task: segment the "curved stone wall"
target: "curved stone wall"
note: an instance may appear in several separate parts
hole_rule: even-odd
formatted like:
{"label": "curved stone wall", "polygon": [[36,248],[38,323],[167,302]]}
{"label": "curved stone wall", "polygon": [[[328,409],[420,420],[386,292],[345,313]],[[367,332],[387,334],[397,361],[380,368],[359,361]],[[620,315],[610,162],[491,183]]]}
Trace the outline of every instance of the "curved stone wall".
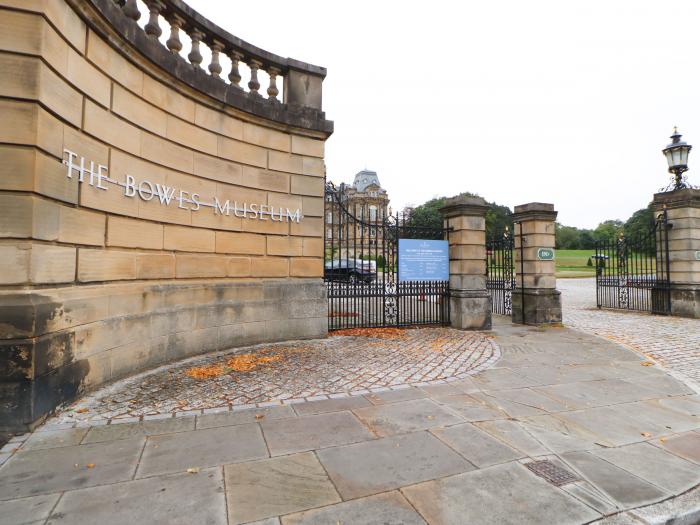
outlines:
{"label": "curved stone wall", "polygon": [[[139,370],[193,354],[251,343],[325,335],[327,317],[323,283],[323,218],[324,142],[333,129],[320,110],[320,97],[293,95],[294,75],[312,75],[318,91],[325,71],[308,65],[285,76],[285,102],[259,98],[212,77],[168,50],[122,14],[122,7],[109,0],[0,0],[0,225],[0,428],[18,428],[34,424],[54,407],[88,389]],[[298,101],[311,100],[309,107],[289,102],[289,93]],[[184,9],[180,0],[165,4]]]}

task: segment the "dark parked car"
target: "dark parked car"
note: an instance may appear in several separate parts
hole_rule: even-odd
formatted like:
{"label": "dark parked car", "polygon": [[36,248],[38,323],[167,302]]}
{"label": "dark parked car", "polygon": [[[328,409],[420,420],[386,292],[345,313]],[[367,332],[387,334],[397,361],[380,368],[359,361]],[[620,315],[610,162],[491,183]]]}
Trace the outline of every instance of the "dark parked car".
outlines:
{"label": "dark parked car", "polygon": [[331,261],[326,261],[324,269],[324,278],[329,281],[340,281],[354,283],[369,283],[374,281],[377,275],[376,270],[376,262],[353,259],[336,259]]}

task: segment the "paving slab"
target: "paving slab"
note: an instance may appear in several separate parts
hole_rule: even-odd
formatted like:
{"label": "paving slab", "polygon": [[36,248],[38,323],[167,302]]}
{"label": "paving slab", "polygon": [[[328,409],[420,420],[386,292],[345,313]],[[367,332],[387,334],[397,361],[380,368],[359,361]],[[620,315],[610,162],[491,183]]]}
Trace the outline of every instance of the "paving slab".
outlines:
{"label": "paving slab", "polygon": [[561,525],[585,523],[601,515],[564,492],[531,473],[518,462],[513,462],[403,488],[402,492],[410,502],[431,525],[491,525],[495,523],[502,525],[540,525],[544,523],[556,523]]}
{"label": "paving slab", "polygon": [[239,425],[152,436],[148,438],[136,476],[138,478],[174,472],[185,471],[189,468],[202,468],[231,463],[260,459],[268,457],[268,451],[258,424]]}
{"label": "paving slab", "polygon": [[508,446],[504,443],[470,423],[466,423],[446,428],[433,429],[431,432],[437,437],[463,456],[470,462],[480,468],[511,461],[524,457],[525,454]]}
{"label": "paving slab", "polygon": [[50,494],[19,499],[8,501],[0,502],[0,525],[26,525],[40,523],[44,523],[61,494]]}
{"label": "paving slab", "polygon": [[33,450],[15,453],[13,457],[4,464],[0,470],[1,481],[0,486],[0,500],[30,496],[116,482],[130,479],[133,475],[143,448],[145,438],[139,437],[106,444],[94,444],[62,447],[59,452],[55,449]]}
{"label": "paving slab", "polygon": [[511,418],[515,418],[546,414],[546,411],[528,404],[510,400],[497,395],[498,391],[489,391],[489,393],[483,392],[469,394],[474,398],[495,409],[501,411]]}
{"label": "paving slab", "polygon": [[461,418],[445,409],[435,402],[429,399],[420,399],[413,401],[373,406],[354,410],[355,414],[375,433],[379,436],[386,436],[449,425],[464,422]]}
{"label": "paving slab", "polygon": [[377,405],[424,398],[428,397],[428,394],[418,388],[412,387],[408,388],[404,388],[383,392],[377,392],[369,394],[365,396],[372,404]]}
{"label": "paving slab", "polygon": [[698,465],[680,458],[648,443],[638,443],[617,448],[603,449],[594,451],[593,454],[671,493],[679,493],[700,483],[700,469]]}
{"label": "paving slab", "polygon": [[601,438],[591,431],[572,422],[553,415],[544,415],[519,419],[520,425],[531,435],[547,448],[556,453],[596,449],[604,445],[600,444]]}
{"label": "paving slab", "polygon": [[657,446],[661,446],[666,450],[678,456],[696,463],[700,464],[700,433],[694,432],[687,432],[663,439],[665,441],[657,440],[653,440],[652,443]]}
{"label": "paving slab", "polygon": [[86,443],[95,443],[111,441],[141,436],[147,436],[194,430],[195,426],[195,417],[182,417],[131,423],[122,423],[91,427],[83,442]]}
{"label": "paving slab", "polygon": [[407,434],[399,435],[368,442],[322,450],[317,452],[319,458],[344,500],[356,498],[395,489],[407,485],[471,470],[476,468],[435,437],[425,431]]}
{"label": "paving slab", "polygon": [[619,405],[612,408],[626,414],[631,419],[639,422],[641,425],[648,426],[658,427],[660,433],[679,433],[700,428],[700,417],[688,415],[684,414],[661,405],[658,400],[650,400],[646,401]]}
{"label": "paving slab", "polygon": [[287,418],[296,416],[294,412],[290,406],[278,406],[255,409],[207,414],[197,416],[196,429],[202,429],[250,423],[266,420]]}
{"label": "paving slab", "polygon": [[687,396],[673,397],[655,400],[656,403],[665,408],[696,418],[700,418],[700,395]]}
{"label": "paving slab", "polygon": [[430,397],[437,397],[449,395],[455,395],[464,393],[461,390],[451,383],[445,383],[447,384],[428,385],[419,388],[422,390]]}
{"label": "paving slab", "polygon": [[399,492],[393,491],[385,493],[327,506],[322,508],[289,515],[282,518],[282,525],[317,525],[340,524],[387,525],[425,525],[425,521],[410,505]]}
{"label": "paving slab", "polygon": [[541,385],[540,381],[526,377],[508,368],[493,368],[484,371],[472,377],[476,383],[482,385],[482,388],[492,390],[520,388]]}
{"label": "paving slab", "polygon": [[474,423],[478,428],[485,431],[509,446],[522,452],[527,456],[534,457],[552,453],[523,428],[517,421],[509,420],[498,420],[496,421],[486,421]]}
{"label": "paving slab", "polygon": [[355,409],[373,405],[365,397],[359,396],[346,397],[346,398],[322,400],[296,404],[293,407],[295,412],[299,415],[309,415]]}
{"label": "paving slab", "polygon": [[269,421],[263,421],[261,425],[272,456],[294,453],[335,446],[375,439],[375,437],[352,413],[345,411]]}
{"label": "paving slab", "polygon": [[453,395],[435,398],[435,402],[448,407],[466,421],[478,421],[498,419],[503,419],[509,417],[505,411],[499,409],[483,400],[476,397],[479,393]]}
{"label": "paving slab", "polygon": [[543,387],[536,387],[535,390],[561,402],[571,410],[581,409],[650,399],[658,397],[657,393],[621,379],[603,379],[605,380],[577,382]]}
{"label": "paving slab", "polygon": [[70,446],[74,446],[79,444],[88,432],[88,428],[75,428],[70,429],[40,432],[35,432],[27,439],[21,447],[23,451],[32,450],[37,450]]}
{"label": "paving slab", "polygon": [[226,507],[221,468],[202,469],[196,474],[182,473],[136,480],[68,492],[64,494],[46,525],[56,525],[69,523],[73,525],[120,525],[124,524],[135,525],[190,525],[196,523],[211,525],[226,525]]}
{"label": "paving slab", "polygon": [[650,484],[622,469],[588,452],[572,452],[561,455],[561,457],[591,483],[625,509],[656,502],[668,496],[667,492]]}
{"label": "paving slab", "polygon": [[668,434],[670,430],[655,421],[641,420],[623,406],[599,407],[557,414],[557,418],[584,428],[593,435],[598,436],[597,442],[606,446],[618,446],[647,440],[651,437]]}
{"label": "paving slab", "polygon": [[239,464],[225,466],[226,490],[230,524],[239,524],[327,505],[341,501],[337,492],[314,453],[308,452],[298,454]]}
{"label": "paving slab", "polygon": [[487,396],[494,399],[498,402],[508,401],[512,403],[516,403],[525,407],[529,407],[539,412],[555,412],[564,411],[568,409],[566,405],[530,388],[520,388],[516,389],[510,389],[493,391],[489,390],[483,392],[481,396]]}

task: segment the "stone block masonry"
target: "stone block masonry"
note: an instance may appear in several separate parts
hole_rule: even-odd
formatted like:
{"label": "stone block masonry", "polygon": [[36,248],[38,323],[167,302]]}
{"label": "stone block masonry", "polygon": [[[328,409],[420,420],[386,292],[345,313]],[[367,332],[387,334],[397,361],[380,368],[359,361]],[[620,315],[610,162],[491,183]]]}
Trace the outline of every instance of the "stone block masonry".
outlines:
{"label": "stone block masonry", "polygon": [[[323,282],[323,208],[324,144],[334,128],[320,109],[323,68],[280,57],[239,41],[180,2],[156,2],[144,30],[136,22],[135,1],[121,6],[110,0],[0,1],[0,205],[0,430],[18,431],[34,426],[58,405],[104,383],[171,361],[201,353],[261,342],[324,336],[328,328]],[[243,89],[236,74],[239,61],[266,71],[271,82],[264,94],[255,78]],[[167,48],[156,39],[163,17],[174,24]],[[222,78],[218,55],[222,51],[235,59],[233,70]],[[198,45],[212,44],[212,64],[202,69]],[[182,52],[177,30],[191,32],[193,49]],[[283,100],[277,97],[276,77],[285,78]]]}

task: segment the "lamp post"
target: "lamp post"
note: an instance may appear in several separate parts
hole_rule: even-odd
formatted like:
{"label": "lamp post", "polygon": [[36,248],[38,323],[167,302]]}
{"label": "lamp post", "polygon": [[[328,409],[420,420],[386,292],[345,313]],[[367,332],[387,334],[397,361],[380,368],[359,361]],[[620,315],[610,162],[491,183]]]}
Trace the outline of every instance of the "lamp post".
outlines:
{"label": "lamp post", "polygon": [[677,190],[689,187],[684,178],[683,173],[688,170],[687,162],[689,153],[692,148],[692,146],[681,140],[682,135],[678,132],[677,127],[674,127],[673,134],[671,135],[672,143],[662,150],[667,159],[669,172],[674,175],[673,190]]}

